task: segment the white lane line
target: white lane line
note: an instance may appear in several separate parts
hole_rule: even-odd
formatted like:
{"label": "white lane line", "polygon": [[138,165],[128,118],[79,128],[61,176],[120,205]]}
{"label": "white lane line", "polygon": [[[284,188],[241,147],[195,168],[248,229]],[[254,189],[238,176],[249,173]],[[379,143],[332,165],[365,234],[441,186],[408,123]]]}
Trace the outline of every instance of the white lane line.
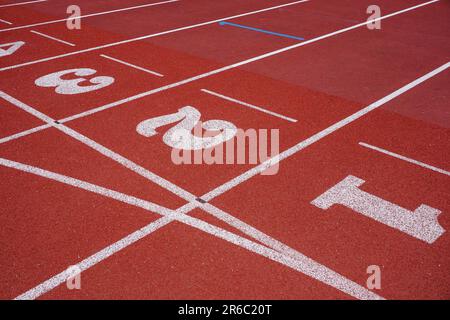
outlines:
{"label": "white lane line", "polygon": [[[222,190],[213,190],[215,194],[215,195],[210,193],[206,196],[212,198],[231,188],[233,186],[228,185],[228,186],[223,185],[225,186],[222,186]],[[265,163],[262,164],[268,166],[264,168],[260,171],[264,171],[266,168],[270,166],[272,162],[280,161],[274,158]],[[158,179],[163,179],[161,178],[156,176],[156,178],[154,177],[150,177],[149,181],[150,180],[162,186],[164,186],[158,182]],[[172,184],[167,184],[174,189],[178,189],[178,192],[182,192],[181,193],[185,192],[185,191]],[[125,165],[127,167],[137,173],[142,175],[142,171],[140,174],[139,171],[143,169],[141,168],[137,168],[140,169],[136,171],[132,167]],[[249,172],[246,174],[250,176],[248,178],[259,173],[258,169],[256,172]],[[248,234],[256,238],[259,235],[252,234]],[[100,150],[101,153],[105,155],[110,151],[106,150],[106,154]],[[119,155],[119,158],[115,160],[120,162],[122,158],[121,159]],[[144,171],[145,174],[152,174],[150,173]],[[235,183],[235,181],[230,181],[231,184]],[[224,221],[228,218],[227,217],[223,217]],[[168,183],[167,181],[163,180],[164,183]],[[187,194],[187,196],[191,196],[193,195]],[[440,70],[436,70],[437,73]],[[306,144],[309,141],[305,141]],[[291,150],[286,151],[289,152],[293,150]],[[422,79],[418,79],[417,81],[421,80]],[[312,137],[311,139],[315,138],[316,137]],[[204,211],[208,211],[207,209]],[[288,154],[286,157],[289,156]],[[241,180],[243,181],[247,180],[245,179],[246,180]],[[94,147],[96,147],[95,144]]]}
{"label": "white lane line", "polygon": [[121,41],[99,46],[81,50],[55,56],[50,57],[27,62],[7,67],[1,68],[0,67],[0,71],[4,71],[34,64],[48,61],[65,57],[102,49],[120,45],[138,41],[150,38],[173,33],[185,30],[191,29],[208,25],[216,23],[223,21],[237,18],[260,13],[281,8],[309,1],[310,0],[302,0],[258,10],[236,15],[222,18],[201,23],[178,28],[156,33]]}
{"label": "white lane line", "polygon": [[393,157],[402,160],[422,167],[428,169],[445,175],[450,176],[450,172],[433,166],[427,164],[407,157],[375,146],[363,142],[359,142],[359,145],[379,152]]}
{"label": "white lane line", "polygon": [[173,193],[185,200],[190,202],[223,221],[227,223],[251,237],[256,239],[268,246],[281,251],[286,254],[293,256],[301,256],[301,254],[293,249],[281,243],[260,231],[254,228],[242,221],[208,204],[201,205],[197,200],[197,196],[194,195],[180,187],[161,177],[115,152],[77,132],[61,124],[56,124],[53,119],[31,107],[1,91],[0,92],[0,97],[21,109],[48,123],[48,125],[53,127],[59,130],[100,153],[106,157],[117,162],[128,169],[152,182]]}
{"label": "white lane line", "polygon": [[[99,251],[76,264],[80,268],[81,272],[85,271],[120,251],[133,244],[169,223],[174,220],[167,217],[163,217],[147,225]],[[33,300],[50,291],[62,284],[66,282],[71,275],[65,270],[43,282],[33,288],[18,296],[13,300]]]}
{"label": "white lane line", "polygon": [[353,114],[336,123],[325,129],[302,141],[281,153],[277,156],[273,157],[222,185],[211,191],[206,195],[202,196],[202,200],[209,201],[218,196],[266,170],[272,166],[326,137],[336,131],[348,125],[406,92],[410,90],[436,75],[444,71],[450,67],[450,62],[447,63],[439,67],[395,91]]}
{"label": "white lane line", "polygon": [[[191,203],[186,204],[175,211],[156,205],[150,202],[66,176],[6,159],[0,158],[0,165],[50,179],[114,199],[152,212],[156,212],[164,217],[157,220],[81,261],[78,265],[83,271],[123,249],[171,222],[175,220],[241,247],[284,265],[359,299],[383,299],[383,298],[306,256],[301,254],[295,259],[257,243],[193,217],[185,214],[194,209],[195,205]],[[67,274],[63,271],[15,298],[18,299],[34,299],[45,293],[67,280]]]}
{"label": "white lane line", "polygon": [[[193,81],[219,73],[272,56],[287,51],[337,35],[366,25],[410,11],[439,1],[441,0],[433,0],[428,2],[402,10],[374,19],[349,27],[306,41],[274,51],[249,59],[212,71],[196,77],[189,78],[193,80],[185,82],[185,83]],[[42,59],[31,61],[16,65],[0,68],[0,71],[4,71],[43,62],[78,54],[110,47],[135,41],[141,40],[166,34],[193,28],[231,19],[261,12],[270,10],[293,4],[288,4],[235,16],[216,20],[195,25],[171,30],[151,35],[145,36],[105,45],[82,50]],[[308,1],[309,0],[304,0],[302,1],[298,1],[297,3]]]}
{"label": "white lane line", "polygon": [[154,203],[131,196],[81,180],[60,174],[32,166],[27,165],[17,162],[1,158],[0,159],[0,164],[6,167],[22,171],[42,177],[68,185],[116,200],[137,207],[162,215],[169,215],[171,210]]}
{"label": "white lane line", "polygon": [[270,166],[270,163],[269,164]]}
{"label": "white lane line", "polygon": [[36,30],[31,30],[30,32],[41,36],[58,42],[71,46],[75,46],[75,44],[62,40],[46,34],[40,32],[34,31]]}
{"label": "white lane line", "polygon": [[286,120],[292,122],[297,122],[297,120],[283,115],[251,104],[226,96],[210,90],[205,89],[201,89],[202,92],[221,98],[228,101],[233,102],[258,111]]}
{"label": "white lane line", "polygon": [[[91,109],[81,113],[66,118],[61,121],[63,123],[87,116],[102,111],[151,95],[190,83],[214,75],[239,67],[246,64],[273,56],[282,52],[296,48],[318,41],[325,39],[344,32],[352,30],[359,27],[364,26],[373,21],[378,20],[376,19],[363,23],[318,37],[313,39],[302,42],[301,43],[278,50],[230,65],[205,73],[170,84],[122,99],[106,105]],[[412,7],[408,9],[402,10],[392,14],[378,18],[379,20],[409,11],[425,5],[440,1],[438,0],[433,0],[433,1],[417,6]]]}
{"label": "white lane line", "polygon": [[293,258],[303,260],[303,254],[270,236],[264,233],[250,225],[240,220],[231,214],[224,211],[220,209],[209,203],[205,203],[198,206],[206,212],[210,214],[247,235],[269,247]]}
{"label": "white lane line", "polygon": [[199,207],[209,213],[239,230],[251,237],[256,239],[267,246],[280,251],[284,254],[288,255],[296,259],[303,259],[303,255],[299,252],[276,240],[253,227],[223,211],[209,204],[201,204],[197,201],[197,197],[180,187],[170,182],[124,157],[81,134],[61,124],[56,124],[53,119],[16,99],[1,91],[0,92],[0,97],[21,109],[31,114],[59,130],[107,157],[115,161],[141,176],[188,201],[195,207]]}
{"label": "white lane line", "polygon": [[[223,72],[260,59],[264,59],[268,54],[260,56],[231,65],[196,76],[158,88],[154,89],[120,100],[111,103],[103,106],[91,109],[87,111],[64,118],[59,122],[64,123],[96,113],[105,110],[154,94],[192,82],[204,78]],[[376,20],[394,16],[417,8],[423,6],[439,1],[440,0],[434,0],[429,2],[393,13],[387,16],[385,16],[360,24],[354,25],[353,27],[342,29],[338,31],[324,35],[320,37],[312,39],[293,46],[296,47],[324,39],[343,32],[348,31],[366,24],[371,23]],[[268,57],[279,53],[279,49],[270,53]],[[279,6],[266,9],[260,10],[258,12],[270,10],[280,7]],[[0,69],[2,71],[15,68],[15,66]],[[14,139],[11,137],[6,137],[2,140],[10,141]],[[255,12],[239,15],[242,16],[256,13]],[[299,2],[283,5],[285,6],[295,4]],[[225,20],[228,19],[222,19],[220,20],[215,20],[214,22]],[[292,48],[292,46],[284,48],[287,49]],[[16,134],[13,136],[17,136],[20,134]],[[231,17],[227,18],[231,20]],[[74,54],[72,53],[68,55]]]}
{"label": "white lane line", "polygon": [[[5,93],[0,90],[0,97],[13,104],[19,108],[31,114],[66,134],[92,148],[107,157],[121,164],[127,168],[168,190],[186,200],[190,201],[190,204],[195,207],[200,206],[196,196],[175,185],[120,155],[73,130],[63,125],[55,123],[53,119]],[[292,259],[296,259],[304,262],[305,256],[299,252],[294,250],[259,231],[236,218],[218,209],[210,213],[215,216],[232,225],[239,229],[245,227],[242,231],[250,236],[263,241],[267,240],[269,247],[274,244],[279,248],[288,249],[289,251],[281,254],[289,256]],[[211,206],[205,206],[205,210],[209,210]],[[96,191],[92,187],[90,191]],[[360,298],[365,297],[362,294]],[[295,254],[295,258],[291,255]]]}
{"label": "white lane line", "polygon": [[28,135],[47,129],[52,127],[51,125],[47,124],[39,126],[38,126],[28,130],[23,131],[13,135],[5,137],[0,139],[0,144],[2,144]]}
{"label": "white lane line", "polygon": [[169,0],[167,1],[159,2],[136,6],[123,8],[119,9],[101,12],[78,16],[80,17],[72,17],[54,20],[37,23],[26,25],[13,27],[6,29],[0,30],[0,32],[10,31],[15,30],[33,27],[52,24],[71,20],[76,19],[81,19],[90,17],[103,15],[120,12],[138,9],[154,6],[170,3],[180,1],[178,0]]}
{"label": "white lane line", "polygon": [[140,67],[130,63],[118,59],[107,55],[101,54],[100,56],[102,57],[116,62],[133,68],[159,77],[163,77],[164,75],[154,71]]}
{"label": "white lane line", "polygon": [[[273,158],[241,175],[218,188],[215,189],[200,198],[209,201],[216,197],[265,170],[270,166],[286,158],[303,149],[327,136],[337,130],[356,120],[416,86],[450,67],[450,62],[427,74],[363,109],[313,136],[301,142],[295,146],[285,151],[278,157]],[[268,245],[278,250],[283,250],[283,253],[288,254],[297,259],[300,253],[284,245],[255,229],[232,216],[225,213],[218,209],[208,204],[201,207],[206,211],[220,218],[224,221],[234,226],[238,229]],[[33,109],[27,111],[39,116],[45,121],[51,121],[53,120]],[[153,179],[150,175],[150,180],[166,188],[166,187],[157,180],[162,178]],[[15,104],[19,102],[6,95],[6,99]],[[184,190],[169,183],[168,186],[182,191],[182,198]],[[141,175],[143,174],[138,171],[131,169]],[[193,196],[186,192],[185,196]],[[5,98],[3,92],[1,97]],[[25,105],[25,109],[29,108]],[[145,173],[152,175],[152,173]]]}
{"label": "white lane line", "polygon": [[0,22],[7,24],[12,25],[12,23],[3,19],[0,19]]}
{"label": "white lane line", "polygon": [[31,1],[16,3],[7,4],[3,5],[0,5],[0,8],[8,7],[17,6],[23,5],[36,3],[48,1],[46,0],[34,0],[36,1]]}
{"label": "white lane line", "polygon": [[[265,170],[264,168],[262,171]],[[271,164],[269,163],[268,163],[269,165]],[[273,158],[272,160],[274,160]]]}
{"label": "white lane line", "polygon": [[49,125],[82,143],[109,158],[115,161],[134,172],[161,186],[182,198],[188,201],[196,200],[196,197],[190,193],[151,172],[139,165],[118,154],[98,143],[60,123],[59,124],[55,123],[55,120],[33,108],[18,100],[4,92],[0,90],[0,97],[19,108],[45,122]]}

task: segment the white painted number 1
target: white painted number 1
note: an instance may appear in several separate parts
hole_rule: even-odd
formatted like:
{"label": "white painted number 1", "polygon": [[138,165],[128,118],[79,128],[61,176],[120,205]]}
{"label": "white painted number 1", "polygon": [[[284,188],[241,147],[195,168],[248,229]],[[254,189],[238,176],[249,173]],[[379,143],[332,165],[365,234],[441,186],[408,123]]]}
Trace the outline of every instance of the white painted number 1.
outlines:
{"label": "white painted number 1", "polygon": [[229,122],[222,120],[210,120],[203,123],[202,128],[208,131],[217,132],[221,132],[215,136],[200,137],[192,134],[192,132],[200,120],[201,114],[196,108],[189,106],[185,106],[176,113],[153,118],[144,121],[139,124],[136,129],[138,133],[146,137],[151,137],[158,134],[156,131],[157,128],[170,124],[178,123],[166,132],[163,138],[165,144],[173,148],[185,150],[197,150],[211,148],[231,139],[236,135],[237,129],[235,125]]}
{"label": "white painted number 1", "polygon": [[[85,68],[80,68],[76,69],[65,70],[57,72],[38,78],[35,82],[36,85],[42,87],[54,87],[56,93],[66,95],[72,95],[85,93],[97,90],[108,86],[114,83],[114,78],[106,76],[99,76],[88,79],[83,77],[94,75],[97,71],[93,69]],[[71,79],[63,79],[62,76],[67,76],[72,74],[78,77],[77,78]],[[92,85],[83,85],[86,81]]]}
{"label": "white painted number 1", "polygon": [[340,204],[368,217],[430,244],[437,240],[445,231],[439,223],[437,219],[441,211],[423,204],[413,211],[413,212],[364,191],[358,188],[366,181],[354,176],[350,175],[310,203],[325,210],[336,204]]}

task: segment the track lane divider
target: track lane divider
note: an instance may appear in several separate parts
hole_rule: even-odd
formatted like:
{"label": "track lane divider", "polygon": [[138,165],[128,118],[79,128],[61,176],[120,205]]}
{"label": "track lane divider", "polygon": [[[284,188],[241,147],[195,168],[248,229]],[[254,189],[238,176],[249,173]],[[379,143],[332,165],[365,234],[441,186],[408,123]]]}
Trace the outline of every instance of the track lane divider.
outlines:
{"label": "track lane divider", "polygon": [[[50,179],[102,195],[164,216],[83,260],[76,265],[84,272],[93,266],[173,221],[177,221],[260,255],[293,269],[358,299],[383,300],[384,298],[352,281],[323,265],[306,256],[299,253],[295,259],[289,256],[223,229],[186,214],[195,208],[195,204],[191,203],[186,204],[175,211],[162,207],[153,203],[83,181],[17,162],[0,158],[0,165]],[[65,270],[15,298],[15,300],[28,300],[35,299],[66,281],[69,275]]]}

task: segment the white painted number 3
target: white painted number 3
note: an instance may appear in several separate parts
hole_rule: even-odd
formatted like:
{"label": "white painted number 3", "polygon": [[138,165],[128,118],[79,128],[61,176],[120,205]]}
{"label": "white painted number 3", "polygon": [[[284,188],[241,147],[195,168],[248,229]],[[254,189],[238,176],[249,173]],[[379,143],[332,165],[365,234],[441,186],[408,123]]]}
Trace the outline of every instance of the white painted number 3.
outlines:
{"label": "white painted number 3", "polygon": [[[114,78],[106,76],[99,76],[88,79],[83,77],[94,75],[97,71],[93,69],[84,68],[65,70],[57,72],[38,78],[35,82],[36,85],[42,87],[55,87],[55,92],[59,94],[68,95],[72,95],[85,93],[97,90],[108,86],[114,83]],[[70,73],[78,77],[76,78],[70,79]],[[92,85],[84,85],[85,80]],[[64,76],[69,79],[63,79]]]}

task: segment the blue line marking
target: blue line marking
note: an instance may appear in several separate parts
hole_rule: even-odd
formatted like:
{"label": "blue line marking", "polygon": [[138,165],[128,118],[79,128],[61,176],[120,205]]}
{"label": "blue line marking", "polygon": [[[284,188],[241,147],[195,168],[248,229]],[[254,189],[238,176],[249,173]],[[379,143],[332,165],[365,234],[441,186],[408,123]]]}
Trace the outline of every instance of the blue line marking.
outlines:
{"label": "blue line marking", "polygon": [[259,32],[277,36],[279,36],[283,37],[297,40],[301,40],[302,41],[306,39],[299,37],[298,37],[280,33],[278,33],[270,31],[252,27],[247,26],[233,23],[224,21],[222,21],[218,23],[220,24],[218,25],[225,26],[223,25],[228,25],[232,26],[246,29]]}

